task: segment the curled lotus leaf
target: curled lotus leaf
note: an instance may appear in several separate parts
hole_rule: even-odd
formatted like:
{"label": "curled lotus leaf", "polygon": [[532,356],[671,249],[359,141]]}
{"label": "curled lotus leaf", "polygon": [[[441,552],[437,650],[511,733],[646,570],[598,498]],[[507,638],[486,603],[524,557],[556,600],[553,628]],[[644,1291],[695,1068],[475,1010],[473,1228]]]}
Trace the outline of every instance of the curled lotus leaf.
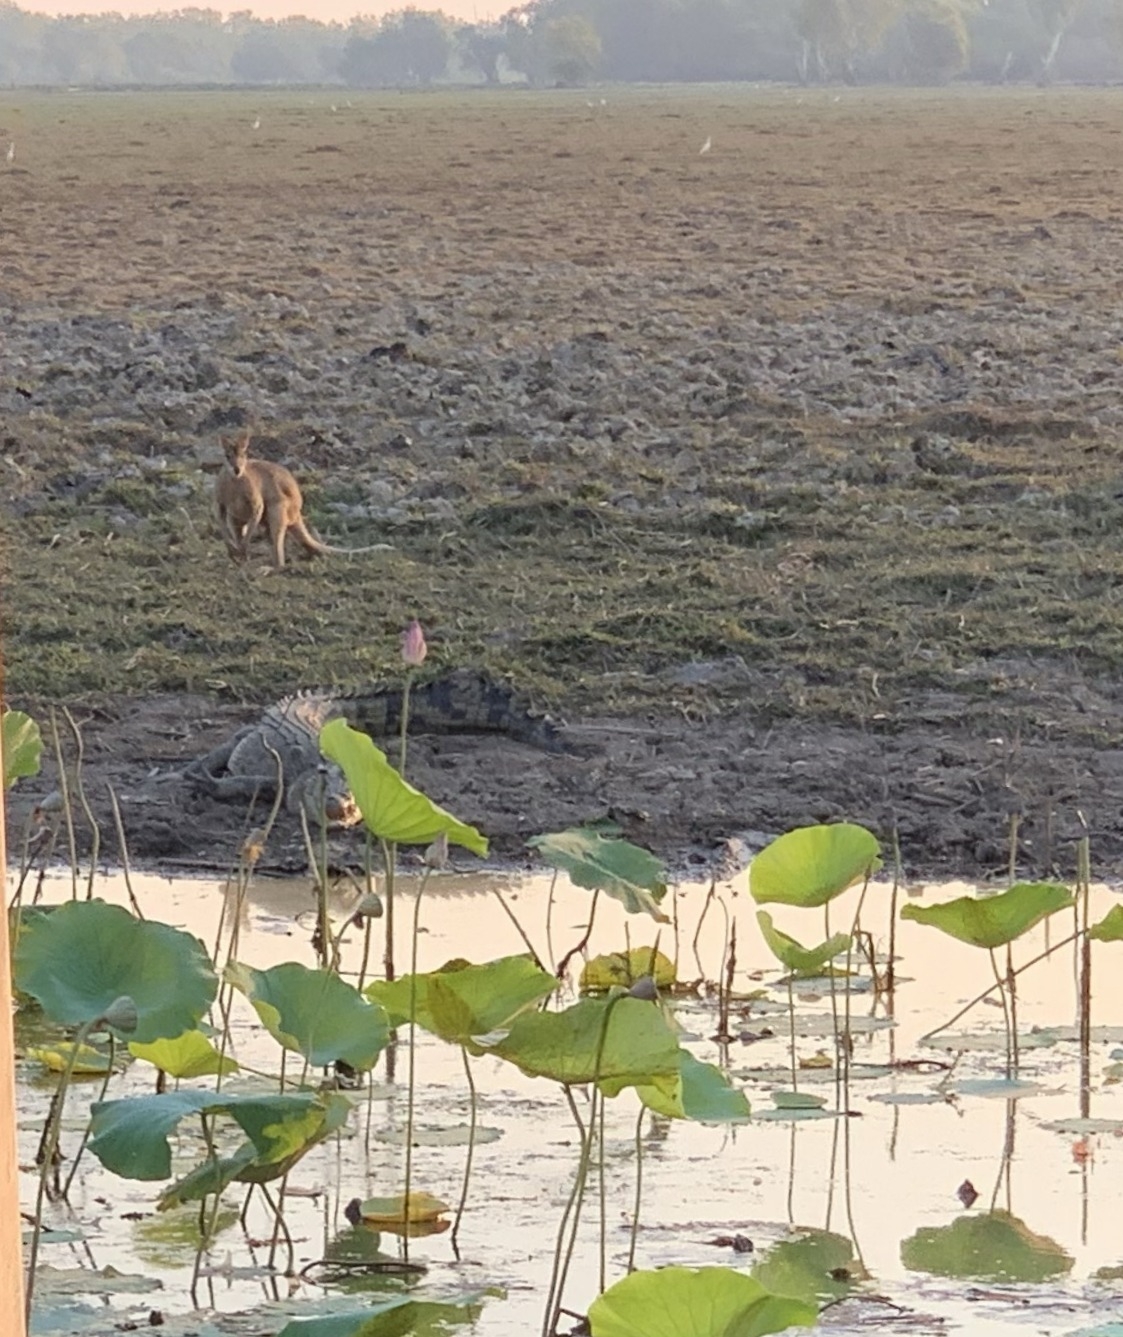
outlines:
{"label": "curled lotus leaf", "polygon": [[984,897],[962,897],[929,906],[910,903],[901,909],[901,918],[932,926],[963,942],[983,948],[992,949],[1012,942],[1047,917],[1074,904],[1073,897],[1066,886],[1053,883],[1018,883],[1001,893]]}
{"label": "curled lotus leaf", "polygon": [[828,963],[847,951],[850,945],[850,935],[841,933],[835,934],[816,947],[808,948],[774,926],[772,917],[765,909],[757,912],[758,923],[766,943],[773,954],[795,976],[816,977]]}
{"label": "curled lotus leaf", "polygon": [[667,891],[666,874],[662,862],[648,851],[625,840],[608,838],[591,829],[573,828],[566,831],[538,836],[527,842],[547,863],[566,872],[575,885],[590,890],[599,890],[621,902],[629,914],[645,913],[661,923],[671,922],[659,906]]}
{"label": "curled lotus leaf", "polygon": [[321,752],[342,769],[367,829],[380,839],[395,843],[428,845],[441,836],[481,856],[487,855],[488,842],[480,832],[437,805],[405,780],[367,735],[352,728],[341,718],[326,724],[320,734]]}
{"label": "curled lotus leaf", "polygon": [[38,724],[24,712],[6,709],[0,717],[0,750],[3,756],[3,791],[8,790],[17,779],[36,775],[40,768],[42,741]]}

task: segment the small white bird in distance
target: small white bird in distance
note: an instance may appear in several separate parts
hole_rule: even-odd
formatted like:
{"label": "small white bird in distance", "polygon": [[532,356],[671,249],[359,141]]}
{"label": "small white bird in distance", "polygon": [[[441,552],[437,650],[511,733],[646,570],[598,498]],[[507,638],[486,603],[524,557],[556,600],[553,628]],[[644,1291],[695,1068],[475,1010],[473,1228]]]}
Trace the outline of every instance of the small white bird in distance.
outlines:
{"label": "small white bird in distance", "polygon": [[14,141],[11,141],[6,152],[6,160],[9,164],[13,162],[15,157],[15,146]]}
{"label": "small white bird in distance", "polygon": [[710,136],[707,136],[699,151],[700,155],[704,155],[710,151],[712,146],[712,140]]}
{"label": "small white bird in distance", "polygon": [[261,122],[260,117],[256,117],[252,124],[252,129],[256,131],[260,128]]}

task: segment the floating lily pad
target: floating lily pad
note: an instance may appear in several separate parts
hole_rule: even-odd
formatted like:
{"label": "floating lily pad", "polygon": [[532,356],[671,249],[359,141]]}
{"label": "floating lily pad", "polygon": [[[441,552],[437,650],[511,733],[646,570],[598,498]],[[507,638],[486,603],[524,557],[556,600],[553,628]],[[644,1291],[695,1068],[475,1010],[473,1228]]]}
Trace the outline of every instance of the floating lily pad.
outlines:
{"label": "floating lily pad", "polygon": [[752,1276],[773,1293],[804,1301],[817,1307],[827,1300],[842,1298],[866,1274],[855,1257],[852,1240],[826,1230],[804,1229],[773,1245],[752,1271]]}
{"label": "floating lily pad", "polygon": [[1019,1219],[1004,1211],[994,1212],[959,1217],[949,1226],[921,1229],[901,1243],[901,1259],[907,1269],[939,1276],[998,1282],[1039,1282],[1067,1273],[1075,1262],[1053,1239],[1033,1232]]}
{"label": "floating lily pad", "polygon": [[[951,1052],[973,1052],[996,1053],[1005,1052],[1007,1044],[1006,1037],[1002,1032],[988,1031],[971,1033],[941,1033],[924,1039],[923,1043],[933,1048]],[[1019,1050],[1043,1049],[1055,1046],[1058,1041],[1057,1034],[1044,1031],[1033,1031],[1018,1036]]]}
{"label": "floating lily pad", "polygon": [[824,905],[852,885],[875,872],[880,866],[880,846],[872,832],[848,822],[798,828],[777,838],[755,856],[750,866],[749,887],[754,900],[759,903],[780,903],[810,908]]}
{"label": "floating lily pad", "polygon": [[437,805],[406,781],[367,735],[352,728],[341,718],[325,724],[320,734],[321,752],[342,769],[368,829],[378,838],[394,843],[428,845],[440,835],[482,857],[488,853],[488,841],[480,832]]}
{"label": "floating lily pad", "polygon": [[698,1268],[668,1267],[653,1271],[635,1271],[608,1289],[591,1304],[588,1314],[590,1337],[760,1337],[796,1326],[811,1326],[816,1322],[817,1308],[796,1300],[774,1295],[753,1278],[727,1267]]}
{"label": "floating lily pad", "polygon": [[953,1089],[957,1094],[977,1097],[1014,1100],[1049,1093],[1049,1088],[1035,1082],[1013,1079],[996,1078],[992,1079],[966,1079],[955,1082]]}
{"label": "floating lily pad", "polygon": [[826,1098],[806,1092],[781,1090],[772,1092],[772,1099],[776,1108],[783,1110],[813,1110],[823,1108],[826,1104]]}
{"label": "floating lily pad", "polygon": [[278,1333],[278,1337],[403,1337],[407,1334],[444,1332],[448,1326],[471,1322],[477,1317],[481,1293],[476,1291],[470,1296],[460,1299],[430,1300],[411,1295],[372,1299],[361,1308],[356,1308],[348,1312],[291,1319]]}
{"label": "floating lily pad", "polygon": [[26,1056],[43,1064],[52,1072],[63,1073],[71,1062],[71,1054],[75,1055],[72,1070],[74,1075],[102,1075],[109,1071],[110,1065],[109,1055],[89,1045],[83,1044],[75,1045],[64,1040],[49,1047],[29,1047],[26,1051]]}
{"label": "floating lily pad", "polygon": [[[477,1125],[473,1132],[470,1124],[462,1124],[438,1127],[413,1126],[412,1142],[416,1146],[465,1146],[474,1141],[477,1146],[498,1141],[503,1135],[501,1129]],[[405,1129],[401,1127],[380,1129],[375,1135],[378,1141],[391,1145],[405,1145]]]}
{"label": "floating lily pad", "polygon": [[667,891],[665,871],[662,862],[649,852],[625,840],[609,839],[589,828],[575,828],[536,837],[527,842],[548,864],[566,871],[574,885],[587,889],[603,891],[623,904],[628,913],[646,913],[658,922],[669,923],[669,918],[659,907]]}
{"label": "floating lily pad", "polygon": [[629,951],[599,955],[588,962],[581,972],[579,987],[582,992],[604,992],[614,987],[630,988],[639,978],[651,977],[658,989],[667,989],[674,985],[676,978],[674,963],[663,953],[652,947],[635,947]]}
{"label": "floating lily pad", "polygon": [[1123,1121],[1103,1118],[1073,1118],[1044,1122],[1040,1125],[1043,1129],[1069,1135],[1105,1134],[1115,1136],[1123,1136]]}

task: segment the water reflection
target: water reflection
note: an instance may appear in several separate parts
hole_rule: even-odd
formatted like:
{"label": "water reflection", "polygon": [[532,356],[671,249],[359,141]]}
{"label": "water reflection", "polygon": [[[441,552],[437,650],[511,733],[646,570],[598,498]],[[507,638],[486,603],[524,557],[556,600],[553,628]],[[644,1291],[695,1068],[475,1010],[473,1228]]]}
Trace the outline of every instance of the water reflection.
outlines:
{"label": "water reflection", "polygon": [[[724,1260],[759,1269],[759,1279],[789,1294],[860,1295],[866,1268],[886,1295],[963,1320],[968,1313],[956,1296],[916,1292],[921,1276],[1043,1283],[1091,1276],[1119,1265],[1116,1218],[1123,1142],[1102,1132],[1046,1126],[1082,1111],[1077,1047],[1062,1029],[1076,1017],[1072,953],[1062,952],[1025,976],[1019,994],[1023,1068],[1037,1085],[1019,1101],[983,1097],[962,1084],[992,1078],[1002,1069],[1001,1015],[984,1004],[971,1015],[960,1038],[923,1046],[920,1039],[978,991],[978,954],[906,923],[898,926],[900,987],[888,1000],[870,992],[851,1002],[850,1118],[754,1123],[729,1130],[652,1118],[645,1123],[643,1208],[636,1263],[712,1264],[715,1238],[751,1238],[757,1251]],[[503,1137],[478,1149],[475,1182],[460,1241],[464,1269],[509,1288],[506,1301],[487,1305],[471,1331],[483,1337],[508,1337],[538,1328],[556,1225],[573,1177],[573,1124],[555,1086],[486,1057],[476,1061],[482,1120]],[[727,1046],[714,1043],[715,1007],[705,996],[674,1001],[686,1044],[705,1063],[726,1055],[756,1111],[791,1082],[786,1000],[770,955],[756,934],[754,907],[727,889],[702,917],[708,886],[676,888],[673,933],[602,900],[586,954],[644,952],[657,945],[687,975],[719,976],[733,922],[739,934]],[[551,964],[581,939],[587,923],[591,895],[550,879],[502,878],[499,885],[518,926],[498,906],[489,874],[434,879],[422,902],[418,969],[434,970],[456,956],[479,962],[525,951],[524,937]],[[359,1095],[354,1137],[309,1156],[296,1185],[321,1193],[287,1203],[299,1270],[322,1259],[361,1265],[399,1258],[397,1242],[360,1235],[343,1218],[347,1201],[400,1190],[402,1149],[362,1131],[403,1122],[402,1062]],[[98,1224],[92,1242],[97,1265],[145,1271],[166,1284],[169,1305],[181,1304],[192,1246],[186,1213],[153,1217],[153,1187],[115,1180],[92,1164],[82,1172],[75,1217]],[[294,959],[311,965],[315,907],[307,883],[258,881],[240,909],[238,957],[259,970]],[[629,1224],[634,1193],[636,1104],[627,1095],[606,1103],[606,1195],[610,1276],[626,1265]],[[795,1041],[799,1086],[832,1099],[835,1081],[829,982],[799,985]],[[144,914],[183,926],[213,945],[224,894],[220,886],[133,877]],[[422,1122],[437,1127],[458,1126],[469,1114],[458,1051],[422,1036],[417,1056]],[[217,1253],[231,1255],[233,1272],[210,1278],[218,1308],[245,1307],[261,1287],[236,1271],[257,1261],[252,1242],[270,1231],[267,1214],[253,1206],[243,1228],[231,1216]],[[440,1143],[415,1148],[415,1164],[426,1188],[449,1201],[460,1193],[464,1148]],[[1101,1032],[1093,1050],[1090,1110],[1103,1121],[1123,1117],[1123,1088],[1101,1080],[1117,1038]],[[240,1060],[268,1072],[277,1065],[275,1046],[246,1007],[235,1015],[234,1048]],[[328,905],[346,973],[358,978],[364,933],[347,925],[356,893],[341,888]],[[581,1309],[596,1288],[598,1243],[594,1211],[575,1258],[567,1307]],[[21,1158],[29,1164],[51,1085],[24,1070]],[[1096,1021],[1123,1017],[1123,973],[1105,969],[1110,947],[1097,950]],[[411,1246],[434,1273],[455,1267],[447,1235]],[[407,885],[396,927],[398,961],[407,961],[412,904]],[[977,1206],[965,1212],[955,1191],[968,1178],[981,1190]],[[946,1271],[981,1253],[996,1273]],[[138,1065],[119,1080],[122,1095],[148,1084]],[[804,925],[795,911],[777,923],[798,936]],[[69,877],[46,889],[50,900],[69,896]],[[971,1311],[967,1331],[1002,1331],[1001,1316],[986,1330]],[[314,1268],[300,1284],[303,1294],[322,1274]],[[1078,1313],[1057,1332],[1089,1322]],[[374,957],[381,956],[381,925],[376,925]],[[126,1211],[144,1219],[122,1225]]]}

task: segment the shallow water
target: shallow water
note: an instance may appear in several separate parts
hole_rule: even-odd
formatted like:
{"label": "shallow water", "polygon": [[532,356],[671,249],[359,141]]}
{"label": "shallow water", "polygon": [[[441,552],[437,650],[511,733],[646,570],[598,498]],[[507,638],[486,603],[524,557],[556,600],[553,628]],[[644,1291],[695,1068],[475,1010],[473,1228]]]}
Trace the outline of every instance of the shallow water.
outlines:
{"label": "shallow water", "polygon": [[[1002,1050],[966,1050],[951,1073],[869,1067],[917,1057],[951,1064],[953,1055],[919,1040],[991,981],[987,956],[918,924],[898,923],[899,986],[892,1025],[861,1033],[869,1018],[886,1021],[886,1008],[867,995],[852,1003],[856,1033],[850,1119],[768,1120],[728,1128],[646,1119],[638,1265],[757,1265],[779,1241],[802,1241],[825,1290],[824,1258],[857,1274],[863,1261],[871,1279],[823,1319],[833,1330],[915,1331],[918,1314],[981,1334],[1036,1330],[1071,1334],[1123,1316],[1122,1283],[1096,1280],[1096,1270],[1123,1264],[1118,1208],[1123,1187],[1123,1137],[1113,1129],[1086,1136],[1044,1126],[1079,1114],[1077,1054],[1069,1041],[1024,1051],[1021,1076],[1041,1087],[1015,1101],[957,1085],[1002,1076]],[[576,1162],[577,1132],[559,1089],[494,1058],[474,1061],[482,1125],[502,1135],[479,1147],[457,1263],[446,1234],[410,1242],[409,1259],[429,1264],[425,1285],[503,1288],[462,1331],[488,1337],[538,1332],[556,1233]],[[72,1211],[48,1209],[48,1226],[81,1228],[83,1241],[44,1244],[42,1261],[61,1267],[107,1267],[149,1278],[161,1289],[111,1300],[117,1320],[157,1307],[169,1314],[189,1310],[194,1212],[154,1213],[159,1185],[117,1179],[87,1155],[72,1193]],[[431,883],[422,900],[417,968],[431,970],[455,955],[479,962],[526,949],[491,888],[498,885],[542,958],[556,960],[581,937],[591,896],[559,880],[547,950],[548,878],[447,875]],[[324,1255],[332,1238],[349,1230],[341,1212],[348,1199],[400,1191],[402,1149],[376,1135],[404,1124],[406,1054],[400,1045],[394,1082],[380,1059],[370,1106],[359,1092],[348,1137],[313,1150],[289,1180],[298,1193],[285,1206],[300,1269]],[[1017,1216],[1041,1243],[1042,1271],[1056,1274],[1038,1284],[936,1277],[905,1267],[901,1243],[919,1230],[981,1215],[992,1204]],[[717,1046],[713,1002],[695,998],[675,1005],[687,1042],[700,1059],[726,1063],[760,1115],[771,1108],[770,1090],[790,1086],[784,989],[771,989],[766,998],[735,1004],[733,1030],[738,1036],[775,1030],[773,1037]],[[309,886],[261,880],[250,887],[238,958],[260,968],[293,959],[313,964]],[[257,1198],[244,1231],[235,1221],[218,1237],[205,1302],[219,1311],[242,1310],[286,1292],[288,1283],[264,1273],[270,1224]],[[627,1091],[608,1105],[606,1148],[607,1275],[610,1282],[624,1273],[634,1185],[636,1098]],[[443,1128],[467,1122],[467,1094],[460,1052],[418,1032],[418,1124]],[[188,929],[212,946],[225,893],[216,883],[133,877],[144,914]],[[1065,948],[1022,978],[1020,1031],[1074,1024],[1073,949]],[[720,906],[706,914],[696,960],[692,942],[707,888],[676,888],[679,977],[718,976],[726,930]],[[738,929],[737,993],[760,990],[779,975],[755,925],[755,906],[719,888]],[[564,1305],[582,1313],[596,1292],[599,1270],[598,1203],[592,1185]],[[414,1185],[455,1204],[463,1169],[464,1147],[421,1145],[414,1151]],[[29,1059],[20,1065],[20,1162],[31,1166],[53,1082]],[[660,927],[600,898],[590,951],[653,943]],[[1123,1026],[1122,946],[1097,946],[1093,1022],[1098,1026]],[[1093,1045],[1091,1115],[1123,1126],[1123,1093],[1103,1077],[1123,1037],[1109,1029]],[[278,1072],[280,1050],[239,995],[233,1031],[236,1057],[246,1066]],[[798,1054],[832,1053],[829,992],[801,992]],[[824,937],[819,914],[773,906],[778,926],[809,944]],[[397,908],[397,970],[408,971],[413,892],[407,886]],[[862,922],[881,941],[887,933],[888,887],[869,891]],[[953,1030],[1001,1037],[1001,1011],[983,1004]],[[153,1070],[137,1062],[110,1087],[109,1098],[151,1089]],[[84,1081],[70,1098],[66,1148],[73,1149],[93,1086]],[[45,1303],[37,1331],[78,1331],[79,1318]],[[802,1071],[799,1084],[834,1098],[833,1074]],[[1020,962],[1042,950],[1046,931],[1040,926],[1015,951]],[[844,1243],[793,1234],[793,1227],[832,1232],[857,1244],[853,1261]],[[753,1252],[736,1255],[713,1240],[738,1234],[753,1240]],[[195,1163],[196,1141],[184,1135],[176,1174]],[[344,969],[358,970],[361,933],[345,944]],[[96,890],[108,900],[124,900],[120,879],[102,879]],[[48,902],[70,895],[68,875],[47,883]],[[848,924],[852,911],[844,899],[832,907],[832,930]],[[1049,925],[1054,943],[1068,935],[1072,916],[1061,914]],[[964,1179],[980,1194],[968,1211],[955,1195]],[[355,897],[341,892],[332,910],[340,924]],[[674,956],[676,933],[664,926],[658,945]],[[1119,897],[1097,888],[1096,916]],[[24,1175],[24,1207],[34,1204],[34,1176]],[[305,1283],[296,1298],[323,1296],[321,1288]],[[397,1252],[401,1244],[383,1233],[382,1249]],[[938,888],[929,894],[942,898],[963,888]],[[368,1116],[376,1137],[363,1148]]]}

